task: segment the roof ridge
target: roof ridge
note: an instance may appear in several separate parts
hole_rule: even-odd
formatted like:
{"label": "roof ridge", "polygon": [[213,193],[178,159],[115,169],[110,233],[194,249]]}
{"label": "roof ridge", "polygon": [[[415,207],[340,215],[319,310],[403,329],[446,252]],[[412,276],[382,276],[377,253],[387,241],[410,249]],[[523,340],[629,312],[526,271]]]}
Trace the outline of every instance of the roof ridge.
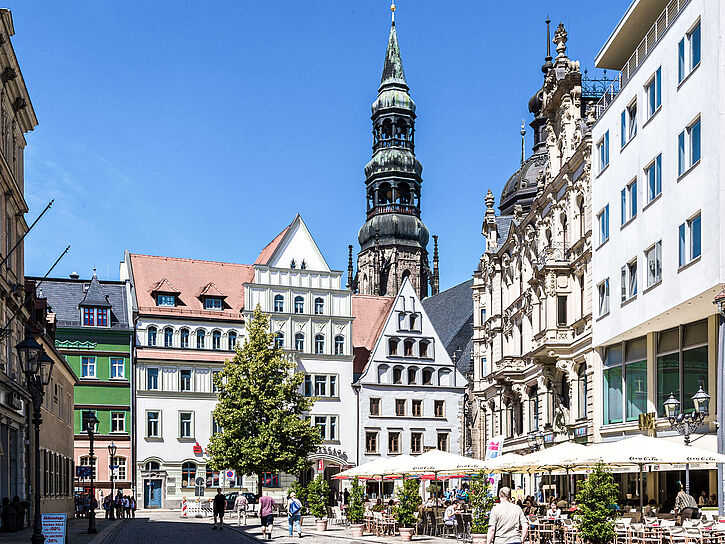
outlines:
{"label": "roof ridge", "polygon": [[157,259],[162,259],[186,262],[195,262],[226,265],[245,267],[253,269],[254,265],[243,263],[237,263],[226,261],[219,261],[200,259],[187,258],[166,256],[143,254],[129,253],[130,257],[143,257]]}

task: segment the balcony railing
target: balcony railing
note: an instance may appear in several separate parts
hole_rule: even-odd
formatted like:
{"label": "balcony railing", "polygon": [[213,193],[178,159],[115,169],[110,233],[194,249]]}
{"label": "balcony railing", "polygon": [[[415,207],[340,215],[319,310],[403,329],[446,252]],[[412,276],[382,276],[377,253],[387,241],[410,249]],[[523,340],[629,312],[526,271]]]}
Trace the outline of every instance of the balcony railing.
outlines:
{"label": "balcony railing", "polygon": [[382,148],[388,148],[397,147],[407,149],[414,151],[414,143],[410,140],[406,138],[398,137],[392,137],[390,138],[381,138],[374,142],[373,146],[373,150],[376,151]]}
{"label": "balcony railing", "polygon": [[647,33],[623,67],[619,75],[615,78],[607,91],[603,94],[595,105],[595,112],[597,119],[606,111],[619,93],[625,87],[648,56],[691,0],[671,0]]}
{"label": "balcony railing", "polygon": [[380,205],[368,210],[367,215],[368,218],[378,214],[395,213],[413,215],[419,218],[420,212],[415,206],[403,204],[383,204],[385,205]]}

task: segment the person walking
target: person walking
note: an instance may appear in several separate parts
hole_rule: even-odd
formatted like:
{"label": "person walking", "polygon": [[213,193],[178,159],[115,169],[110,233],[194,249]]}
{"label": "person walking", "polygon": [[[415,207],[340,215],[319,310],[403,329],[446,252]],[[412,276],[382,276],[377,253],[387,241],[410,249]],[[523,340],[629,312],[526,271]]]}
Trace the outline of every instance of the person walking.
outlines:
{"label": "person walking", "polygon": [[291,492],[289,498],[287,509],[288,513],[289,535],[291,538],[293,535],[293,528],[296,528],[298,538],[302,538],[301,527],[301,520],[302,504],[296,497],[295,492]]}
{"label": "person walking", "polygon": [[225,509],[226,503],[226,499],[222,492],[221,488],[217,488],[217,493],[213,499],[213,516],[214,520],[212,529],[216,531],[217,525],[217,517],[219,520],[219,529],[223,531],[223,520]]}
{"label": "person walking", "polygon": [[123,515],[124,519],[129,519],[130,517],[130,501],[128,496],[124,496],[122,504],[123,504]]}
{"label": "person walking", "polygon": [[511,502],[511,490],[507,487],[502,487],[499,492],[500,503],[491,509],[489,521],[489,528],[487,536],[486,544],[520,544],[526,541],[528,529],[528,522],[521,508]]}
{"label": "person walking", "polygon": [[273,520],[273,509],[276,503],[273,498],[268,495],[262,495],[259,500],[259,516],[263,531],[263,539],[271,540],[272,536]]}
{"label": "person walking", "polygon": [[238,522],[238,526],[242,526],[241,525],[242,518],[246,527],[247,522],[247,518],[248,500],[244,494],[239,493],[235,500],[234,507],[237,513]]}

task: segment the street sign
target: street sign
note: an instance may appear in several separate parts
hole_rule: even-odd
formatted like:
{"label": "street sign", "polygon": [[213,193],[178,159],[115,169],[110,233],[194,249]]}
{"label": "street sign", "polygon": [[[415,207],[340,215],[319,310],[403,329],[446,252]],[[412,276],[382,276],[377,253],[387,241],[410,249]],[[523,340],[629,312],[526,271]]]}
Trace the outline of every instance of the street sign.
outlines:
{"label": "street sign", "polygon": [[235,471],[233,470],[227,470],[225,473],[226,477],[231,480],[235,478]]}
{"label": "street sign", "polygon": [[195,480],[195,482],[196,486],[201,487],[205,487],[205,479],[202,477],[197,477]]}
{"label": "street sign", "polygon": [[49,544],[65,544],[66,540],[67,519],[65,513],[44,513],[42,516],[42,533],[45,538],[45,542]]}
{"label": "street sign", "polygon": [[90,466],[76,466],[76,477],[81,478],[90,478],[92,473],[92,467]]}
{"label": "street sign", "polygon": [[204,495],[204,489],[206,489],[202,486],[196,486],[195,489],[195,496],[199,497],[203,497]]}

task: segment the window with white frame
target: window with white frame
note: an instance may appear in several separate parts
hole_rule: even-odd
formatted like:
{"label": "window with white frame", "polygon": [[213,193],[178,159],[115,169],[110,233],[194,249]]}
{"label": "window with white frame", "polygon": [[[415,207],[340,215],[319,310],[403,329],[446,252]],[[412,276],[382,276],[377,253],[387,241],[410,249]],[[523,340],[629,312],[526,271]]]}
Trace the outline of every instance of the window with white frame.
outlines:
{"label": "window with white frame", "polygon": [[97,378],[96,369],[96,357],[82,357],[81,372],[81,378]]}
{"label": "window with white frame", "polygon": [[314,425],[319,431],[323,441],[334,441],[338,440],[338,417],[335,415],[315,415],[312,420]]}
{"label": "window with white frame", "polygon": [[234,331],[230,331],[228,334],[228,350],[231,351],[235,350],[237,343],[237,333]]}
{"label": "window with white frame", "polygon": [[147,368],[146,372],[147,376],[147,390],[159,390],[159,368]]}
{"label": "window with white frame", "polygon": [[80,465],[85,467],[90,466],[91,468],[92,478],[96,479],[97,477],[96,472],[96,468],[95,459],[93,459],[89,456],[81,456],[80,459]]}
{"label": "window with white frame", "polygon": [[116,480],[121,481],[125,481],[127,472],[126,467],[126,457],[115,456],[111,464],[115,467],[116,473]]}
{"label": "window with white frame", "polygon": [[637,102],[635,98],[621,113],[621,147],[624,147],[637,133]]}
{"label": "window with white frame", "polygon": [[160,411],[146,411],[146,437],[151,438],[160,438],[161,434],[160,433],[161,422]]}
{"label": "window with white frame", "polygon": [[609,239],[609,205],[607,204],[603,210],[597,215],[599,230],[599,244],[601,245]]}
{"label": "window with white frame", "polygon": [[189,348],[189,336],[190,334],[188,329],[183,328],[180,332],[180,344],[181,348]]}
{"label": "window with white frame", "polygon": [[192,369],[181,369],[179,374],[180,378],[180,391],[185,392],[192,391]]}
{"label": "window with white frame", "polygon": [[610,302],[609,299],[609,277],[602,282],[598,286],[598,308],[600,317],[605,315],[609,313]]}
{"label": "window with white frame", "polygon": [[304,396],[311,397],[338,398],[337,375],[333,374],[306,374],[304,378],[303,387],[303,392]]}
{"label": "window with white frame", "polygon": [[654,200],[662,191],[662,156],[660,153],[645,169],[645,178],[647,181],[647,201],[650,202]]}
{"label": "window with white frame", "polygon": [[149,326],[147,330],[147,345],[150,346],[154,346],[156,345],[157,337],[157,328],[153,326]]}
{"label": "window with white frame", "polygon": [[697,258],[701,255],[701,216],[699,212],[698,214],[680,225],[678,231],[679,259],[679,266],[681,267]]}
{"label": "window with white frame", "polygon": [[205,345],[205,331],[200,329],[201,330],[197,330],[196,336],[197,342],[197,349],[204,349]]}
{"label": "window with white frame", "polygon": [[170,327],[168,327],[164,329],[164,347],[173,347],[173,329]]}
{"label": "window with white frame", "polygon": [[608,166],[609,162],[609,131],[607,131],[597,144],[597,148],[599,160],[599,172],[601,172]]}
{"label": "window with white frame", "polygon": [[701,120],[699,117],[678,135],[678,175],[682,175],[693,166],[698,163],[701,158]]}
{"label": "window with white frame", "polygon": [[378,454],[378,431],[366,431],[365,436],[365,453],[370,454]]}
{"label": "window with white frame", "polygon": [[123,358],[110,358],[110,379],[124,379],[125,375],[124,369],[125,367]]}
{"label": "window with white frame", "polygon": [[193,438],[194,434],[193,423],[193,412],[189,411],[183,411],[179,413],[179,438],[186,439]]}
{"label": "window with white frame", "polygon": [[645,92],[648,110],[648,118],[650,118],[658,111],[661,106],[661,67],[659,67],[648,82],[645,85]]}
{"label": "window with white frame", "polygon": [[621,302],[625,302],[633,297],[637,294],[637,261],[636,258],[621,268]]}
{"label": "window with white frame", "polygon": [[645,251],[645,260],[647,264],[647,287],[650,287],[660,282],[662,278],[662,243],[661,240]]}
{"label": "window with white frame", "polygon": [[637,181],[635,177],[621,192],[621,225],[624,225],[637,215]]}
{"label": "window with white frame", "polygon": [[678,82],[682,82],[699,64],[701,60],[701,23],[698,21],[696,25],[686,34],[678,44]]}
{"label": "window with white frame", "polygon": [[121,433],[125,432],[125,412],[111,412],[111,433]]}

